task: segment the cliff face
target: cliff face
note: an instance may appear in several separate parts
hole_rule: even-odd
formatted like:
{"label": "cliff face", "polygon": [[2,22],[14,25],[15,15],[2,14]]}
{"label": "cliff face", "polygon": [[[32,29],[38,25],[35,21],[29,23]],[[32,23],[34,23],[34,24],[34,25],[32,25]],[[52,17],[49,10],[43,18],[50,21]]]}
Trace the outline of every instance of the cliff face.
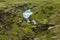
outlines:
{"label": "cliff face", "polygon": [[[34,1],[30,0],[21,0],[23,1],[19,0],[20,1],[14,0],[15,1],[9,0],[11,1],[7,0],[2,0],[4,1],[0,1],[1,2],[0,5],[1,3],[0,8],[0,40],[60,40],[60,5],[59,7],[60,3],[56,0],[55,2],[54,0],[52,1],[48,0],[47,2],[47,0],[43,1],[45,0],[41,1],[35,0]],[[24,17],[23,16],[24,11],[28,9],[32,9],[30,10],[34,13],[29,17],[29,19],[31,22],[28,23]],[[35,25],[32,21],[33,20],[34,20],[38,23],[36,24]]]}

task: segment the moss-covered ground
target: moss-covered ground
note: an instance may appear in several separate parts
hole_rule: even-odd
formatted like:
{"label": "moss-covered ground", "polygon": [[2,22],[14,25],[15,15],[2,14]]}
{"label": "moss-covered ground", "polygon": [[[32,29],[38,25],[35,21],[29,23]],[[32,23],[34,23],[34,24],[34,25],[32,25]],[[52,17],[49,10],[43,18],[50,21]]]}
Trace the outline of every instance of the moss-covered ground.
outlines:
{"label": "moss-covered ground", "polygon": [[[60,0],[0,0],[0,40],[60,40]],[[36,20],[37,24],[35,26],[32,22],[28,23],[26,20],[26,19],[23,18],[23,12],[26,10],[29,9],[31,9],[33,13],[30,17],[29,19],[31,20],[29,21]]]}

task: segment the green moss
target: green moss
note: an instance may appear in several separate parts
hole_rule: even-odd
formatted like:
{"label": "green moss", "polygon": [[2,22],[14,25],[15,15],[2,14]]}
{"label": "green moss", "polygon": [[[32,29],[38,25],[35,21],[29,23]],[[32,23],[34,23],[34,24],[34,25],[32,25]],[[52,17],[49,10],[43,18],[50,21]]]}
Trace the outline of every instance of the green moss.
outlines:
{"label": "green moss", "polygon": [[[59,30],[60,26],[60,5],[59,7],[60,3],[59,4],[60,0],[58,3],[58,0],[51,0],[53,1],[49,0],[12,0],[14,1],[10,0],[6,0],[5,2],[0,2],[0,40],[34,40],[32,39],[39,40],[55,40],[59,39],[60,40],[60,28]],[[25,10],[26,9],[32,9],[33,14],[31,15],[29,19],[32,20],[33,20],[33,19],[37,21],[37,25],[34,25],[31,21],[30,23],[26,22],[26,21],[23,17],[23,13]],[[41,31],[41,29],[44,30],[45,26],[43,25],[42,27],[42,24],[47,24],[45,23],[55,25],[51,27],[55,27],[53,29],[49,30],[48,29],[45,31]],[[38,33],[34,32],[37,31],[38,31]],[[21,6],[23,7],[20,7]],[[36,30],[33,30],[34,29]],[[54,38],[55,37],[57,38]]]}

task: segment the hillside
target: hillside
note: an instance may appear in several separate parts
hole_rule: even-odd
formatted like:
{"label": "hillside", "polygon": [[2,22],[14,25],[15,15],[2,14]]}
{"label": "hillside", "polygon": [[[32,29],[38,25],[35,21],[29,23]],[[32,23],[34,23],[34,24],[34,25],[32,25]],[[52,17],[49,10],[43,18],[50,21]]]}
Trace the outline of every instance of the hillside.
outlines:
{"label": "hillside", "polygon": [[[0,0],[0,40],[60,40],[60,0],[12,0],[14,1],[10,0]],[[27,20],[23,17],[23,13],[27,10],[30,9],[31,9],[31,10],[33,14],[28,18],[30,21],[31,22],[27,22]],[[38,23],[36,24],[35,24],[31,21],[34,20]]]}

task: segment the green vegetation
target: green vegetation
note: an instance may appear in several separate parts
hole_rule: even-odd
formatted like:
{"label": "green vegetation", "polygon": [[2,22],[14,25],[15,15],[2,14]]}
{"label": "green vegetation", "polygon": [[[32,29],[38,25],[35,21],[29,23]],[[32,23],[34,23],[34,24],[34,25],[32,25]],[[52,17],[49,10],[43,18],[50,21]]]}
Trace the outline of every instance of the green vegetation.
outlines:
{"label": "green vegetation", "polygon": [[[10,0],[0,0],[0,40],[60,40],[60,0],[12,0],[14,1]],[[37,24],[35,26],[32,22],[28,23],[26,20],[26,19],[23,18],[23,12],[26,10],[29,9],[31,9],[33,13],[30,17],[29,19],[31,20],[29,21],[36,20]]]}

